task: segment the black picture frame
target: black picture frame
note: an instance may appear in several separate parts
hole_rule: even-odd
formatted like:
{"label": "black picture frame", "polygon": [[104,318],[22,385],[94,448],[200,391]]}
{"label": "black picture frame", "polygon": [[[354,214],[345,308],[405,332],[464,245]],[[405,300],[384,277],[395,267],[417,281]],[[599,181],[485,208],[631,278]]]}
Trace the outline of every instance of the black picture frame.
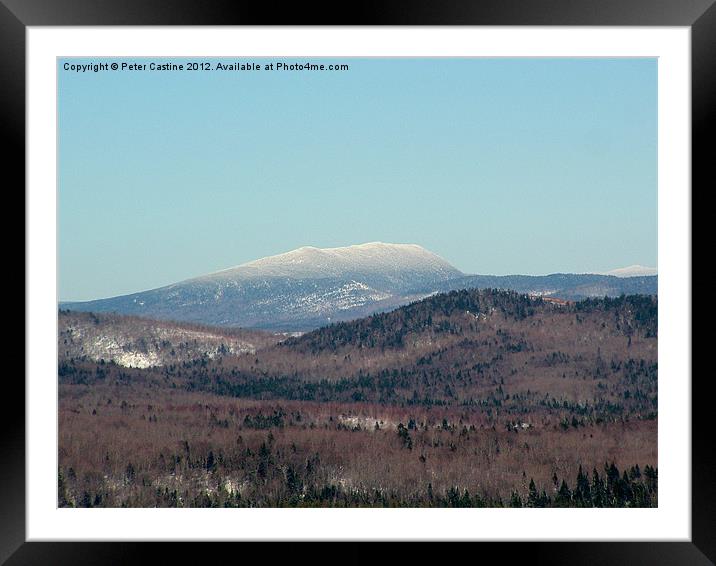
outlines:
{"label": "black picture frame", "polygon": [[[713,0],[505,0],[476,1],[384,0],[327,6],[289,3],[279,8],[268,3],[231,2],[227,0],[193,2],[186,0],[0,0],[0,107],[5,165],[6,193],[20,194],[25,182],[25,34],[27,26],[178,25],[452,25],[689,26],[692,32],[692,198],[714,184],[709,177],[712,157],[707,138],[714,130],[716,91],[716,7]],[[716,562],[716,456],[712,437],[707,374],[692,378],[692,542],[492,543],[489,548],[512,560],[561,564],[707,564]],[[101,543],[25,543],[25,385],[16,373],[5,376],[4,397],[9,400],[0,412],[0,431],[2,462],[0,466],[0,562],[10,565],[33,564],[98,564],[141,563],[157,560],[157,550],[163,562],[204,562],[214,551],[201,544]],[[352,543],[353,548],[319,553],[328,559],[341,557],[355,563],[369,561],[384,550],[375,547],[376,543]],[[274,560],[316,553],[308,544],[285,543],[271,550]],[[428,558],[424,545],[414,544],[401,549],[401,562]]]}

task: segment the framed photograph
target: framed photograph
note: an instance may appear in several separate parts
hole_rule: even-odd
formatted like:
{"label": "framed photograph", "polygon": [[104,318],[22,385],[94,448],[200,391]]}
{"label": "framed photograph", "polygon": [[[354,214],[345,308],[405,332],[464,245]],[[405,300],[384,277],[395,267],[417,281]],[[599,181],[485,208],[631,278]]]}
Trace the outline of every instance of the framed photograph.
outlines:
{"label": "framed photograph", "polygon": [[[148,561],[143,542],[227,541],[302,542],[462,541],[508,543],[514,556],[560,563],[629,562],[710,564],[716,558],[713,464],[705,382],[692,378],[692,185],[705,184],[709,125],[713,120],[716,9],[710,3],[628,2],[618,7],[556,2],[521,5],[387,2],[337,16],[310,7],[272,14],[249,6],[176,4],[171,13],[152,3],[4,2],[0,7],[8,167],[26,187],[25,383],[10,382],[9,398],[26,400],[4,414],[5,463],[0,481],[4,519],[0,557],[8,563]],[[201,560],[205,545],[162,548],[161,553],[185,561]],[[355,560],[372,559],[371,544],[355,544]],[[306,547],[282,547],[289,557]]]}

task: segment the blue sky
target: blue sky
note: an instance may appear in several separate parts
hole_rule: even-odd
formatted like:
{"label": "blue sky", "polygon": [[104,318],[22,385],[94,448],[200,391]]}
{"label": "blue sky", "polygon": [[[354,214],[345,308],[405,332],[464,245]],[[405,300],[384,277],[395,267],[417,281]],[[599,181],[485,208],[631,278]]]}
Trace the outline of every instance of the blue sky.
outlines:
{"label": "blue sky", "polygon": [[[633,264],[657,266],[657,65],[656,59],[311,59],[311,63],[349,63],[348,72],[121,72],[77,73],[61,69],[65,60],[58,60],[58,113],[59,135],[58,207],[59,299],[88,300],[149,289],[306,245],[330,247],[374,241],[421,244],[469,274],[536,274],[601,271]],[[276,59],[245,59],[265,63]]]}

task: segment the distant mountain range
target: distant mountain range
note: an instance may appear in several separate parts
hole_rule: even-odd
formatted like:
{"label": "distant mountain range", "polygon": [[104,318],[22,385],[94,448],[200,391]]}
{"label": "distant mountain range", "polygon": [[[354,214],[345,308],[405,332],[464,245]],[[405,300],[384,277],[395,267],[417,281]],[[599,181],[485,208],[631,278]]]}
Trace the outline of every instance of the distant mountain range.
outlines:
{"label": "distant mountain range", "polygon": [[639,265],[633,265],[631,266],[625,267],[612,270],[605,273],[605,275],[612,275],[618,277],[626,277],[649,276],[653,276],[657,275],[657,268],[646,267]]}
{"label": "distant mountain range", "polygon": [[60,303],[61,309],[130,315],[152,318],[224,326],[290,331],[311,330],[333,322],[350,320],[393,309],[440,292],[472,288],[492,288],[512,290],[522,293],[573,300],[591,297],[616,296],[623,294],[657,295],[657,275],[628,276],[637,266],[605,274],[555,274],[543,276],[512,275],[508,276],[470,275],[464,274],[437,255],[417,245],[374,242],[339,248],[303,247],[283,254],[267,257],[232,268],[148,291],[93,301]]}

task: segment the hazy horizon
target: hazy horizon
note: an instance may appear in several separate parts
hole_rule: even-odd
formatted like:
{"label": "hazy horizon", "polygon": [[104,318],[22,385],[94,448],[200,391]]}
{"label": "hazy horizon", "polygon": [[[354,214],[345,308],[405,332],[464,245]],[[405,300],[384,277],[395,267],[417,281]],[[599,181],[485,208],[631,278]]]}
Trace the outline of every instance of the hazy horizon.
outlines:
{"label": "hazy horizon", "polygon": [[335,73],[73,73],[61,70],[63,59],[58,60],[58,236],[59,296],[61,301],[93,300],[156,288],[304,246],[340,247],[374,241],[419,244],[465,273],[492,275],[604,272],[633,265],[657,267],[657,65],[655,59],[341,59],[351,70]]}

